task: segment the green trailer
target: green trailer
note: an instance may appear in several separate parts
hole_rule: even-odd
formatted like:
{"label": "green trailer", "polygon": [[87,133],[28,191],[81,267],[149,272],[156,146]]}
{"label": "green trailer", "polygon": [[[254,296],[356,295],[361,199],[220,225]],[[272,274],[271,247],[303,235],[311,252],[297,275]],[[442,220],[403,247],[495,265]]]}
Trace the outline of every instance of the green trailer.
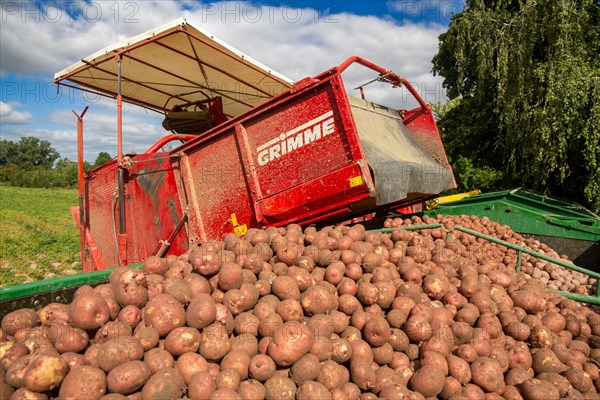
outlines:
{"label": "green trailer", "polygon": [[443,215],[475,215],[479,217],[487,217],[491,220],[510,227],[514,231],[529,237],[533,237],[545,243],[561,254],[565,254],[576,264],[600,273],[600,217],[592,212],[577,204],[554,196],[545,195],[531,190],[518,189],[488,193],[469,197],[456,201],[442,204],[423,213],[430,216]]}

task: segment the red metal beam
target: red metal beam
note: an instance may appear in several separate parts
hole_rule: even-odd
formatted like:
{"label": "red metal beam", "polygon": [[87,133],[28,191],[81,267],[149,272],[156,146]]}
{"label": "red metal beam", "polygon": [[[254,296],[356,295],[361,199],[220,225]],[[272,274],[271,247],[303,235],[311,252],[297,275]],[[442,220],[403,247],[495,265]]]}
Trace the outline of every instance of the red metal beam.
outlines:
{"label": "red metal beam", "polygon": [[424,101],[408,80],[380,66],[358,56],[351,56],[341,63],[337,68],[341,73],[353,63],[357,63],[374,70],[387,77],[394,85],[401,86],[405,86],[418,102],[423,109],[429,113],[430,109],[429,105]]}
{"label": "red metal beam", "polygon": [[198,137],[197,135],[185,134],[175,134],[169,135],[164,137],[160,139],[147,150],[142,154],[149,154],[157,152],[161,148],[167,143],[171,141],[177,140],[188,141],[194,139]]}

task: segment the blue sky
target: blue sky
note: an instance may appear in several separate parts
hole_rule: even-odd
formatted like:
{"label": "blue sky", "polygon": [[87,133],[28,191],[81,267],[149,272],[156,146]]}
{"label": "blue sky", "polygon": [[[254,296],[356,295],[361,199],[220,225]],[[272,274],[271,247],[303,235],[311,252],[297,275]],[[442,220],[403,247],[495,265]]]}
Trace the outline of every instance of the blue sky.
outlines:
{"label": "blue sky", "polygon": [[[116,108],[113,99],[101,99],[63,88],[58,91],[52,80],[55,73],[102,48],[182,16],[259,61],[294,80],[316,74],[338,64],[350,55],[360,55],[407,77],[428,102],[445,101],[441,78],[431,75],[431,59],[437,50],[437,36],[447,29],[451,14],[462,9],[463,1],[443,0],[411,1],[322,1],[202,2],[191,0],[177,2],[160,0],[122,1],[55,0],[50,2],[35,2],[2,0],[0,10],[0,138],[16,141],[23,136],[34,136],[50,141],[63,157],[76,159],[76,121],[70,110],[82,111],[86,104],[90,106],[85,122],[85,158],[92,162],[101,150],[116,155]],[[160,125],[162,118],[157,114],[127,105],[124,116],[124,151],[142,152],[166,133]],[[398,95],[387,88],[374,86],[370,91],[375,100],[387,105],[402,106]],[[369,79],[360,74],[349,77],[349,86]]]}

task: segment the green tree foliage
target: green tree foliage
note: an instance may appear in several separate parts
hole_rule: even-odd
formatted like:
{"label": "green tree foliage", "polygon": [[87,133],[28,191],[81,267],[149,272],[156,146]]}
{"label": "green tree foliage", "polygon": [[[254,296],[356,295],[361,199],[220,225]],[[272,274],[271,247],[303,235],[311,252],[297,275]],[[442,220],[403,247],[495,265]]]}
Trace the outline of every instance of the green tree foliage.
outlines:
{"label": "green tree foliage", "polygon": [[[66,158],[61,158],[58,152],[50,146],[50,142],[32,137],[22,137],[19,142],[4,140],[0,141],[0,182],[7,182],[14,186],[46,188],[61,187],[76,187],[78,180],[78,164]],[[88,162],[84,162],[84,171],[90,170],[91,166]]]}
{"label": "green tree foliage", "polygon": [[460,98],[460,102],[443,114],[439,124],[450,158],[456,161],[462,156],[475,166],[505,173],[504,184],[521,185],[569,197],[598,211],[600,206],[600,10],[594,1],[570,0],[547,1],[525,0],[467,0],[464,11],[453,15],[448,31],[441,35],[438,54],[433,59],[434,73],[443,76],[450,99]]}
{"label": "green tree foliage", "polygon": [[112,158],[109,153],[105,152],[100,152],[97,157],[93,165],[94,169],[95,168],[104,164],[112,159]]}
{"label": "green tree foliage", "polygon": [[49,141],[39,139],[35,137],[23,137],[16,143],[6,140],[0,140],[0,166],[5,166],[9,164],[15,164],[24,169],[37,167],[47,169],[52,168],[53,164],[60,156],[58,152],[52,147]]}
{"label": "green tree foliage", "polygon": [[462,107],[458,108],[462,101],[459,97],[444,103],[431,104],[447,154],[449,161],[452,166],[457,184],[457,188],[450,193],[459,193],[479,189],[483,191],[492,191],[501,189],[506,184],[506,176],[498,167],[494,160],[486,160],[486,156],[494,149],[489,143],[478,143],[477,129],[484,129],[485,121],[481,120],[479,124],[469,125],[468,121],[473,121],[483,118],[478,113],[470,114],[465,114]]}

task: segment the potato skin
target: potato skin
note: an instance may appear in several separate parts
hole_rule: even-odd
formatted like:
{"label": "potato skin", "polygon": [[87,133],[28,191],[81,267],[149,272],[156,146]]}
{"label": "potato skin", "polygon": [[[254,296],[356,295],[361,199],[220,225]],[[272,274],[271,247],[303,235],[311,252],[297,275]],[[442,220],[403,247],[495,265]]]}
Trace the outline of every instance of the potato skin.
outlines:
{"label": "potato skin", "polygon": [[332,397],[330,392],[322,383],[312,381],[308,381],[299,386],[296,393],[296,400],[308,400],[317,399],[330,400]]}
{"label": "potato skin", "polygon": [[100,294],[93,293],[85,293],[78,296],[74,299],[70,306],[69,313],[69,318],[73,326],[85,330],[93,330],[99,328],[109,320],[111,313],[108,304]]}
{"label": "potato skin", "polygon": [[295,398],[297,388],[293,381],[286,377],[279,375],[275,375],[267,380],[264,384],[266,391],[265,400],[294,400]]}
{"label": "potato skin", "polygon": [[118,280],[114,285],[115,298],[121,306],[133,305],[139,307],[143,307],[148,300],[147,282],[145,272],[135,269],[128,269],[120,275]]}
{"label": "potato skin", "polygon": [[35,310],[31,309],[20,309],[9,313],[3,318],[0,326],[5,335],[14,335],[18,330],[28,328],[32,328],[38,325],[40,322],[38,315]]}
{"label": "potato skin", "polygon": [[169,332],[164,342],[164,347],[172,356],[178,356],[187,352],[193,352],[197,351],[200,345],[201,338],[201,334],[196,328],[186,327],[178,327]]}
{"label": "potato skin", "polygon": [[102,344],[98,352],[97,359],[98,366],[103,370],[108,373],[114,368],[129,361],[138,360],[142,359],[144,352],[143,346],[141,344],[135,337],[120,337],[118,338],[112,339]]}
{"label": "potato skin", "polygon": [[168,400],[170,399],[175,400],[181,398],[185,384],[182,378],[174,368],[164,368],[151,376],[144,386],[141,392],[141,396],[142,400],[156,400],[161,399]]}
{"label": "potato skin", "polygon": [[91,366],[85,365],[71,369],[63,381],[60,388],[59,397],[62,400],[68,400],[85,399],[96,400],[101,398],[106,393],[107,385],[107,381],[105,373],[101,369]]}
{"label": "potato skin", "polygon": [[313,335],[310,329],[306,326],[300,323],[294,321],[290,321],[276,329],[273,337],[273,341],[269,343],[268,349],[268,353],[279,366],[287,367],[291,365],[310,350],[313,343]]}
{"label": "potato skin", "polygon": [[[250,377],[261,382],[265,381],[272,377],[275,373],[276,369],[276,365],[274,360],[270,356],[262,354],[256,354],[251,360],[248,368]],[[317,364],[318,366],[318,359]]]}
{"label": "potato skin", "polygon": [[391,333],[390,326],[384,318],[380,317],[374,317],[368,319],[365,324],[363,328],[363,336],[368,343],[375,347],[379,347],[384,345],[388,340]]}
{"label": "potato skin", "polygon": [[494,392],[500,388],[504,381],[502,369],[498,361],[487,357],[480,357],[471,363],[471,368],[472,382],[480,387],[487,392]]}
{"label": "potato skin", "polygon": [[200,372],[193,375],[188,385],[188,397],[193,400],[199,399],[197,400],[208,398],[216,390],[216,386],[214,378],[208,371]]}
{"label": "potato skin", "polygon": [[217,310],[215,302],[209,294],[201,293],[193,298],[187,308],[185,317],[187,325],[197,329],[202,329],[214,322]]}
{"label": "potato skin", "polygon": [[141,388],[145,384],[152,374],[150,368],[142,361],[137,360],[128,362],[127,362],[116,367],[109,372],[106,379],[107,385],[110,392],[124,394],[129,394],[134,392]]}
{"label": "potato skin", "polygon": [[179,374],[183,379],[184,383],[188,384],[192,379],[194,375],[200,372],[204,372],[209,371],[210,365],[203,356],[197,353],[192,352],[188,352],[181,355],[177,360],[175,364],[175,368]]}
{"label": "potato skin", "polygon": [[421,368],[414,373],[409,382],[411,389],[422,394],[426,397],[435,397],[442,391],[445,381],[444,374],[434,366],[429,365]]}
{"label": "potato skin", "polygon": [[532,378],[527,380],[518,386],[525,399],[530,400],[558,400],[560,397],[559,390],[552,383],[534,378]]}
{"label": "potato skin", "polygon": [[33,355],[28,363],[23,377],[23,381],[26,388],[35,392],[44,392],[55,388],[59,386],[68,373],[69,367],[66,361],[59,355],[39,353]]}
{"label": "potato skin", "polygon": [[220,322],[215,322],[204,329],[202,333],[199,351],[200,354],[209,361],[217,361],[224,357],[229,351],[231,346],[226,329]]}
{"label": "potato skin", "polygon": [[153,326],[158,332],[160,337],[164,337],[175,328],[184,326],[186,319],[186,313],[184,308],[180,302],[170,295],[164,294],[160,294],[154,298],[149,300],[145,308],[144,319],[146,326]]}

